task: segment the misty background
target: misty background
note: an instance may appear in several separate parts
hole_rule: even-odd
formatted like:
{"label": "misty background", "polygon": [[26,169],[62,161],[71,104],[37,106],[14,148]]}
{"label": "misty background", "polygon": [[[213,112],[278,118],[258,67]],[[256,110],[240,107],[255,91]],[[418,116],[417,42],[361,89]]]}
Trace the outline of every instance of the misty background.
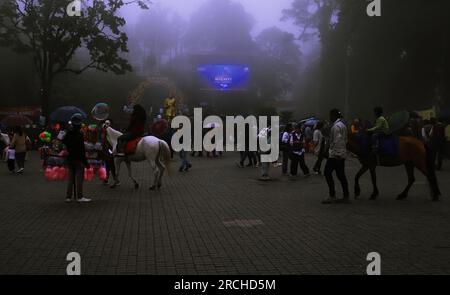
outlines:
{"label": "misty background", "polygon": [[[370,18],[366,13],[367,1],[349,0],[154,0],[147,11],[134,4],[123,8],[119,12],[126,22],[122,29],[127,35],[127,51],[119,54],[132,65],[131,71],[119,74],[91,69],[80,74],[66,73],[57,76],[52,84],[50,109],[65,105],[76,105],[88,111],[98,102],[106,102],[111,105],[113,119],[121,120],[127,116],[121,110],[131,93],[148,77],[161,76],[172,80],[184,96],[183,103],[186,110],[205,105],[208,112],[222,114],[281,114],[285,121],[313,116],[325,117],[331,108],[339,107],[348,119],[356,117],[372,118],[372,107],[383,105],[387,113],[403,110],[419,110],[437,106],[443,109],[448,108],[450,77],[450,26],[448,14],[450,0],[412,0],[382,1],[382,16]],[[4,42],[0,48],[0,106],[40,106],[40,79],[33,65],[32,53],[19,53]],[[251,77],[247,91],[235,93],[201,91],[195,67],[206,56],[210,62],[225,57],[229,60],[250,65]],[[170,90],[162,84],[146,88],[140,100],[147,108],[159,109]],[[88,50],[80,48],[70,61],[71,65],[80,66],[89,62]]]}

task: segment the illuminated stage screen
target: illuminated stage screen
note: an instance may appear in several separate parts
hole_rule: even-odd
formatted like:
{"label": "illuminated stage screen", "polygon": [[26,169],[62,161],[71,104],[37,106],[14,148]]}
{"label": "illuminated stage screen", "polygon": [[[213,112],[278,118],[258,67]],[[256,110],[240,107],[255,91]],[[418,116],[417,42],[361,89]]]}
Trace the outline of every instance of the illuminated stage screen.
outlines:
{"label": "illuminated stage screen", "polygon": [[249,79],[249,67],[246,65],[238,65],[230,64],[226,65],[212,64],[207,64],[203,65],[199,65],[197,68],[197,71],[200,77],[202,90],[234,91],[243,91],[247,90]]}

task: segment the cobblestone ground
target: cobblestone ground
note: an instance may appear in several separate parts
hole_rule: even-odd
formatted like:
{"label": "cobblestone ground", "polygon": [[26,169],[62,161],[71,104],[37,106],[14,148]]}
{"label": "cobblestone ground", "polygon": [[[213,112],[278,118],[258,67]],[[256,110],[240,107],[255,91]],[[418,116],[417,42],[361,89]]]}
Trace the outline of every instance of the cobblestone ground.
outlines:
{"label": "cobblestone ground", "polygon": [[[194,158],[192,171],[185,173],[178,173],[178,158],[172,162],[172,176],[164,178],[164,185],[160,192],[149,191],[147,164],[134,164],[134,170],[141,187],[138,191],[123,177],[122,185],[114,191],[97,181],[86,184],[86,195],[94,199],[90,204],[65,203],[65,183],[45,182],[36,154],[30,155],[24,175],[9,175],[3,166],[0,175],[0,274],[65,274],[67,252],[80,252],[82,274],[365,274],[367,264],[366,255],[373,251],[380,252],[382,274],[450,274],[450,202],[447,197],[450,190],[450,172],[440,172],[438,176],[444,196],[442,202],[431,202],[426,181],[417,171],[417,180],[407,201],[396,201],[395,197],[406,183],[406,174],[402,168],[378,168],[381,195],[377,201],[369,201],[370,189],[369,174],[362,179],[363,196],[349,205],[322,205],[321,200],[327,193],[324,177],[315,175],[305,179],[292,180],[281,176],[281,168],[271,168],[274,181],[262,182],[257,180],[259,170],[255,168],[238,168],[235,163],[239,157],[235,152],[218,159]],[[351,184],[359,164],[352,158],[348,163],[347,172]],[[308,162],[311,168],[313,159],[309,157]]]}

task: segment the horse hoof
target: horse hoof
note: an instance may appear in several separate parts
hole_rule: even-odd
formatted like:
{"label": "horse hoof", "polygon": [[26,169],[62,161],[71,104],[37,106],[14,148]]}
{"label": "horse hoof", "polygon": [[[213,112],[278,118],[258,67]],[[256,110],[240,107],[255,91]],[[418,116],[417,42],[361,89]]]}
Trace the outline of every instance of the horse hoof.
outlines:
{"label": "horse hoof", "polygon": [[150,189],[151,190],[155,190],[155,186],[151,186]]}
{"label": "horse hoof", "polygon": [[157,189],[159,190],[162,186],[162,184],[158,184]]}
{"label": "horse hoof", "polygon": [[139,184],[136,183],[134,187],[135,189],[139,189]]}

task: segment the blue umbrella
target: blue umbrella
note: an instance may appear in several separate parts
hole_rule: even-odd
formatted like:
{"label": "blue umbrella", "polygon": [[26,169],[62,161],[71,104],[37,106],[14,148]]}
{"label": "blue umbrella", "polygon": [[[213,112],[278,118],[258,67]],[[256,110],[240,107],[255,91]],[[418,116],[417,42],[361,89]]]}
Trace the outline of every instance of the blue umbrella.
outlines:
{"label": "blue umbrella", "polygon": [[311,118],[305,119],[300,121],[300,123],[305,125],[308,126],[313,126],[320,120],[315,119],[317,118],[312,117]]}
{"label": "blue umbrella", "polygon": [[57,123],[61,122],[65,123],[69,121],[74,114],[79,113],[85,121],[88,118],[86,113],[82,110],[74,106],[65,106],[59,108],[53,112],[50,116],[50,122],[53,123]]}

